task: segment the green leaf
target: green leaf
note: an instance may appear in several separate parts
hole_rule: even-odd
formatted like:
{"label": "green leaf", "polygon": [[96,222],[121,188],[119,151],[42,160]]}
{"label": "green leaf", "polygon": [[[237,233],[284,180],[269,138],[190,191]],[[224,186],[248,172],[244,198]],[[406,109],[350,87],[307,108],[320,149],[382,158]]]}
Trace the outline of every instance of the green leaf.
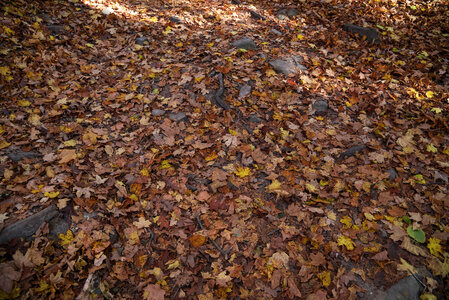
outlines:
{"label": "green leaf", "polygon": [[412,222],[408,216],[403,216],[402,219],[405,223],[410,224],[412,223],[410,222]]}
{"label": "green leaf", "polygon": [[420,243],[424,243],[426,240],[425,234],[421,229],[413,230],[413,226],[411,224],[409,227],[408,225],[407,231],[408,235],[418,242]]}

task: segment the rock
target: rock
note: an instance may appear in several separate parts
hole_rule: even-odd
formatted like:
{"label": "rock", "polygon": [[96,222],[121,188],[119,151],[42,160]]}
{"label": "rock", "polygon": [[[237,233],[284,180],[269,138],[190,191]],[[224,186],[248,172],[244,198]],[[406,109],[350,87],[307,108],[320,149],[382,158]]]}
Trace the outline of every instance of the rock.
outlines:
{"label": "rock", "polygon": [[367,147],[364,145],[356,145],[349,148],[345,151],[339,156],[338,160],[342,160],[348,157],[350,157],[361,151]]}
{"label": "rock", "polygon": [[57,35],[64,31],[65,30],[64,26],[60,25],[52,25],[48,24],[50,25],[46,25],[47,29],[51,32],[52,35]]}
{"label": "rock", "polygon": [[239,94],[239,98],[244,98],[250,94],[251,92],[251,88],[252,90],[251,86],[244,84],[246,85],[243,85],[240,89]]}
{"label": "rock", "polygon": [[181,23],[181,21],[178,17],[172,16],[170,16],[169,19],[170,21],[177,24]]}
{"label": "rock", "polygon": [[137,39],[136,37],[135,43],[138,45],[144,46],[145,44],[149,44],[149,41],[147,37],[138,37]]}
{"label": "rock", "polygon": [[250,50],[254,50],[256,49],[256,45],[252,39],[250,38],[245,37],[243,38],[242,38],[233,42],[233,46],[240,49]]}
{"label": "rock", "polygon": [[165,111],[160,109],[153,109],[152,111],[152,115],[155,116],[161,116],[165,114]]}
{"label": "rock", "polygon": [[104,15],[108,16],[110,14],[114,13],[114,9],[111,8],[111,7],[107,7],[103,9],[102,12]]}
{"label": "rock", "polygon": [[54,240],[58,238],[59,234],[66,234],[68,230],[69,230],[71,225],[69,221],[62,217],[56,217],[58,218],[53,218],[50,222],[50,226],[49,238]]}
{"label": "rock", "polygon": [[255,123],[259,123],[263,122],[263,119],[259,117],[254,114],[249,116],[249,121]]}
{"label": "rock", "polygon": [[34,158],[40,156],[40,154],[32,152],[20,151],[21,150],[12,152],[6,154],[8,158],[15,162],[19,162],[20,161],[24,158]]}
{"label": "rock", "polygon": [[317,100],[319,101],[315,101],[312,105],[312,107],[318,114],[327,112],[327,111],[329,107],[328,102],[325,100]]}
{"label": "rock", "polygon": [[344,30],[348,32],[355,33],[362,37],[366,37],[367,41],[371,42],[372,43],[377,44],[381,41],[379,37],[376,29],[372,28],[363,27],[347,23],[343,26],[343,30]]}
{"label": "rock", "polygon": [[287,16],[287,14],[288,10],[284,8],[282,10],[281,8],[278,12],[278,16],[281,16],[279,15],[283,16]]}
{"label": "rock", "polygon": [[276,35],[281,36],[283,35],[283,33],[275,29],[271,29],[270,32]]}
{"label": "rock", "polygon": [[55,206],[52,205],[27,218],[10,225],[0,232],[0,244],[4,244],[16,238],[27,238],[31,237],[44,222],[47,222],[59,214]]}
{"label": "rock", "polygon": [[182,121],[186,119],[187,117],[185,113],[181,112],[177,113],[170,113],[168,117],[170,120],[177,121]]}
{"label": "rock", "polygon": [[286,75],[295,74],[301,70],[307,70],[307,68],[299,62],[303,62],[303,58],[299,56],[291,56],[293,57],[289,57],[281,59],[277,59],[269,62],[269,64],[273,67],[276,72],[282,73]]}
{"label": "rock", "polygon": [[289,10],[288,8],[287,15],[287,16],[292,17],[293,17],[299,14],[299,11],[298,10],[294,8],[290,8]]}
{"label": "rock", "polygon": [[386,171],[389,175],[389,180],[395,180],[397,178],[398,174],[395,168],[391,168]]}
{"label": "rock", "polygon": [[[414,276],[409,276],[402,279],[398,282],[389,288],[386,292],[385,300],[389,299],[404,300],[420,300],[420,294],[423,289],[421,285]],[[415,275],[418,276],[420,275]]]}

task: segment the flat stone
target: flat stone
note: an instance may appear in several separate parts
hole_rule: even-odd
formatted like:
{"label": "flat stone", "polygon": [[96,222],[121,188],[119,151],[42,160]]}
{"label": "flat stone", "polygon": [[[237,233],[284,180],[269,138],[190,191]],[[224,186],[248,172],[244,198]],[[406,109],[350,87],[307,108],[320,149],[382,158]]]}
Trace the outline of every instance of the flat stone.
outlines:
{"label": "flat stone", "polygon": [[7,157],[13,161],[15,162],[19,162],[20,161],[24,158],[35,158],[39,156],[40,156],[40,154],[33,152],[19,151],[15,151],[7,154]]}
{"label": "flat stone", "polygon": [[271,29],[270,32],[276,35],[281,36],[283,35],[283,33],[275,29]]}
{"label": "flat stone", "polygon": [[44,222],[47,222],[58,215],[57,208],[52,205],[48,207],[35,214],[8,226],[0,232],[0,244],[4,244],[16,238],[30,238]]}
{"label": "flat stone", "polygon": [[318,100],[312,104],[312,108],[316,110],[317,113],[323,113],[327,112],[327,111],[329,107],[328,102],[325,100]]}
{"label": "flat stone", "polygon": [[171,17],[170,15],[169,20],[172,22],[177,24],[182,22],[181,21],[178,17],[172,16]]}
{"label": "flat stone", "polygon": [[165,114],[165,111],[160,109],[153,109],[152,111],[152,115],[155,116],[160,116]]}
{"label": "flat stone", "polygon": [[239,94],[239,98],[244,98],[250,94],[251,92],[251,88],[252,90],[251,86],[244,84],[246,85],[243,85],[240,89]]}
{"label": "flat stone", "polygon": [[245,37],[243,38],[242,38],[233,42],[233,46],[240,49],[250,50],[254,50],[256,49],[256,45],[254,41],[250,38]]}
{"label": "flat stone", "polygon": [[397,178],[398,174],[395,168],[391,168],[386,171],[389,175],[389,180],[393,180]]}
{"label": "flat stone", "polygon": [[65,30],[64,26],[60,25],[46,25],[47,29],[53,34],[51,35],[57,35],[64,31]]}
{"label": "flat stone", "polygon": [[269,63],[273,68],[276,72],[282,73],[288,76],[292,74],[293,75],[300,71],[301,70],[308,70],[305,66],[300,63],[304,61],[303,60],[302,57],[298,56],[291,56],[293,57],[288,57],[281,59],[276,59],[269,62]]}
{"label": "flat stone", "polygon": [[294,8],[290,8],[289,10],[288,8],[287,15],[287,16],[292,17],[293,17],[299,14],[299,11],[298,10]]}
{"label": "flat stone", "polygon": [[282,8],[284,9],[280,9],[278,12],[278,15],[288,16],[287,15],[288,10],[286,8]]}
{"label": "flat stone", "polygon": [[169,119],[175,121],[182,121],[186,119],[187,117],[185,113],[181,112],[177,113],[170,113],[168,116]]}
{"label": "flat stone", "polygon": [[409,276],[402,279],[398,282],[389,288],[386,292],[385,300],[389,299],[402,300],[420,300],[420,294],[423,288],[420,283],[413,276]]}
{"label": "flat stone", "polygon": [[149,43],[149,41],[147,37],[138,37],[137,39],[136,37],[135,43],[138,45],[144,46],[144,45]]}
{"label": "flat stone", "polygon": [[372,28],[363,27],[347,23],[343,26],[343,30],[353,33],[357,34],[361,37],[366,37],[366,40],[372,43],[377,44],[380,42],[380,39],[376,29]]}
{"label": "flat stone", "polygon": [[255,123],[259,123],[263,122],[263,119],[253,114],[254,115],[250,115],[249,117],[249,121]]}

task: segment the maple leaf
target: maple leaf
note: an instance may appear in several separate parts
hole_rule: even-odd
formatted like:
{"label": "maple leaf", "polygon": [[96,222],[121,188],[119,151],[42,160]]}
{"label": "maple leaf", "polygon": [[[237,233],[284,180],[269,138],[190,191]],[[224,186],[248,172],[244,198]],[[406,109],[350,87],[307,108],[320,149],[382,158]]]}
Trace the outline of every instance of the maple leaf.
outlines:
{"label": "maple leaf", "polygon": [[189,239],[193,247],[197,248],[198,247],[202,246],[206,241],[206,237],[202,235],[196,234],[194,235],[192,235]]}
{"label": "maple leaf", "polygon": [[76,150],[72,149],[65,149],[61,151],[60,155],[61,159],[60,159],[59,163],[63,164],[68,162],[77,158]]}
{"label": "maple leaf", "polygon": [[165,291],[157,284],[150,284],[145,287],[143,295],[143,298],[147,300],[164,300],[165,298]]}
{"label": "maple leaf", "polygon": [[354,250],[355,243],[354,243],[352,239],[343,235],[339,235],[341,236],[338,236],[338,245],[343,246],[345,246],[347,250]]}
{"label": "maple leaf", "polygon": [[143,217],[139,217],[138,221],[134,221],[133,224],[134,225],[139,229],[145,228],[150,226],[151,225],[151,221],[147,220]]}
{"label": "maple leaf", "polygon": [[427,246],[431,253],[433,255],[437,257],[441,257],[442,252],[443,254],[442,247],[440,244],[441,240],[437,238],[429,238],[428,244]]}
{"label": "maple leaf", "polygon": [[251,170],[247,167],[237,167],[237,169],[238,170],[234,171],[234,174],[241,178],[243,178],[247,176],[251,175]]}
{"label": "maple leaf", "polygon": [[324,287],[328,287],[330,285],[331,281],[331,276],[330,271],[324,271],[318,274],[317,273],[317,277],[321,280],[322,284]]}

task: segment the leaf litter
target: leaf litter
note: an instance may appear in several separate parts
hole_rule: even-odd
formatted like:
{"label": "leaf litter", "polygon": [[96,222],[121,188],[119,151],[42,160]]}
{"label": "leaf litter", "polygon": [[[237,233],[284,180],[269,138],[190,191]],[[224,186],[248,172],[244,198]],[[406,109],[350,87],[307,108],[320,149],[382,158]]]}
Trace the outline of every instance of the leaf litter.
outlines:
{"label": "leaf litter", "polygon": [[1,2],[0,33],[2,38],[0,76],[2,103],[0,122],[0,237],[2,241],[0,298],[119,298],[134,299],[195,298],[202,299],[241,298],[356,298],[396,286],[405,276],[412,276],[426,298],[446,296],[449,270],[448,238],[449,108],[447,53],[448,33],[443,1],[311,1],[307,2],[264,1],[134,1],[117,0],[21,1]]}

